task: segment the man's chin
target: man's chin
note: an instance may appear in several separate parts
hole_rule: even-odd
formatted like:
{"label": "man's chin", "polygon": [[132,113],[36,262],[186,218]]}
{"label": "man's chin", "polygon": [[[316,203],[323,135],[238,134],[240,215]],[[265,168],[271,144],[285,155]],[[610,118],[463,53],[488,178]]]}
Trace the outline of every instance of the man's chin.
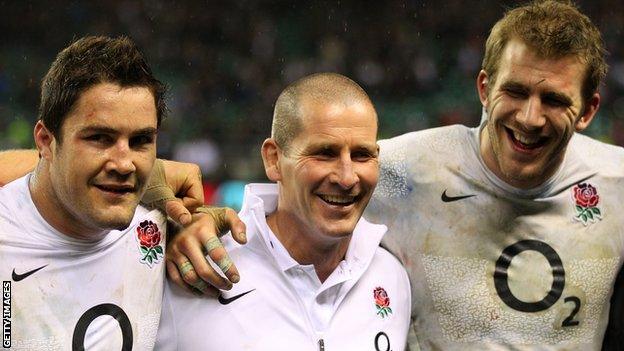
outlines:
{"label": "man's chin", "polygon": [[321,229],[325,234],[326,236],[336,238],[343,238],[352,235],[355,228],[356,223],[341,223],[341,225],[332,225]]}
{"label": "man's chin", "polygon": [[546,180],[541,172],[538,172],[539,165],[531,165],[531,166],[519,168],[513,167],[504,172],[506,179],[503,180],[513,186],[520,188],[528,189],[536,187],[540,185],[546,181]]}
{"label": "man's chin", "polygon": [[97,218],[96,220],[99,228],[103,230],[124,230],[129,227],[132,222],[134,212],[130,214],[125,213],[113,216],[115,214],[111,213],[111,216]]}

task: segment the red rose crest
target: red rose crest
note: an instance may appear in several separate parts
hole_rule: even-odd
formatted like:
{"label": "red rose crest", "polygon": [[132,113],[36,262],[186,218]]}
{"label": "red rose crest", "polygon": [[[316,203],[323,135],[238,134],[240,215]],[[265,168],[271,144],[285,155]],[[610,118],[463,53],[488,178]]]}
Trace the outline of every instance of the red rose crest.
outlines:
{"label": "red rose crest", "polygon": [[390,300],[387,293],[384,288],[380,287],[376,287],[373,292],[374,299],[377,310],[377,315],[379,315],[384,319],[387,315],[392,313],[392,309],[390,307]]}
{"label": "red rose crest", "polygon": [[141,221],[137,229],[137,238],[139,242],[141,254],[142,254],[141,262],[146,264],[150,267],[159,262],[163,256],[163,248],[160,244],[162,236],[157,224],[149,220]]}
{"label": "red rose crest", "polygon": [[594,222],[603,218],[600,210],[597,206],[601,197],[598,195],[596,187],[588,183],[578,183],[573,189],[573,196],[575,203],[576,214],[574,218],[587,226],[590,222]]}

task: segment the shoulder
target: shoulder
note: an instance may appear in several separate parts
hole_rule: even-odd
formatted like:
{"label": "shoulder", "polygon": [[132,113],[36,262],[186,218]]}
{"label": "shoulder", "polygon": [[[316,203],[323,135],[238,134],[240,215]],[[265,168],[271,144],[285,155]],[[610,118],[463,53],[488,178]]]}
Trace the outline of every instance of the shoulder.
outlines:
{"label": "shoulder", "polygon": [[470,143],[474,141],[474,136],[475,130],[462,125],[453,125],[408,133],[389,139],[379,141],[381,168],[401,168],[400,164],[407,164],[407,169],[424,163],[424,167],[431,163],[439,163],[457,157],[458,153],[463,152],[469,148]]}
{"label": "shoulder", "polygon": [[575,133],[570,143],[570,152],[577,156],[577,158],[587,165],[591,169],[604,174],[606,176],[624,177],[624,148],[602,142],[584,135]]}
{"label": "shoulder", "polygon": [[406,147],[412,148],[421,146],[426,148],[445,149],[456,145],[456,141],[462,142],[466,138],[471,137],[472,129],[463,125],[453,125],[428,129],[412,132],[401,135],[388,139],[380,140],[379,143],[382,154],[396,150],[403,149],[407,151]]}
{"label": "shoulder", "polygon": [[409,289],[409,281],[407,273],[405,269],[398,259],[383,247],[379,246],[376,250],[369,270],[373,271],[377,274],[384,274],[393,281],[392,282],[400,286],[406,285]]}
{"label": "shoulder", "polygon": [[144,226],[151,222],[157,225],[157,226],[162,232],[166,231],[167,227],[167,217],[161,210],[155,209],[149,209],[141,205],[136,208],[132,223],[129,228],[136,226]]}
{"label": "shoulder", "polygon": [[415,181],[426,182],[439,177],[438,173],[444,169],[463,162],[467,159],[475,157],[477,147],[476,145],[475,130],[462,125],[452,125],[409,133],[390,139],[380,141],[380,176],[376,191],[376,198],[407,198],[413,188]]}
{"label": "shoulder", "polygon": [[[26,176],[21,178],[13,181],[1,187],[0,188],[0,225],[10,224],[15,226],[19,226],[19,218],[23,217],[24,211],[29,207],[25,205],[28,200],[28,184]],[[4,227],[5,231],[8,228]]]}

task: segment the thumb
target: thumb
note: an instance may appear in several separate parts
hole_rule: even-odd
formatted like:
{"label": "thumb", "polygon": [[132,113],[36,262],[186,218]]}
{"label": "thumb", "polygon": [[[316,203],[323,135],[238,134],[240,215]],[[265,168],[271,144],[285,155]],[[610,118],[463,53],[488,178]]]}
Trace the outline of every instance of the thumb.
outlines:
{"label": "thumb", "polygon": [[236,241],[240,244],[244,244],[247,242],[246,233],[246,226],[244,222],[239,218],[237,213],[232,209],[226,207],[225,216],[225,220],[229,227],[233,237],[235,241]]}
{"label": "thumb", "polygon": [[169,200],[165,203],[165,208],[167,215],[179,224],[184,226],[191,223],[192,218],[190,213],[181,200],[176,198]]}

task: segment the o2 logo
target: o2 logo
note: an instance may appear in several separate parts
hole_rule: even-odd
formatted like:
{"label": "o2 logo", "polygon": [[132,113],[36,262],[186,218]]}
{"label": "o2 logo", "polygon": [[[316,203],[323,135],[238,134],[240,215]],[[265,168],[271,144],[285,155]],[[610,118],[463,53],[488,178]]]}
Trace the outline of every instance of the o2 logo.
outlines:
{"label": "o2 logo", "polygon": [[116,319],[120,326],[123,338],[122,347],[122,351],[131,351],[133,342],[133,334],[130,321],[126,313],[118,306],[114,304],[100,304],[89,309],[80,317],[75,327],[72,340],[72,351],[84,351],[85,349],[84,343],[87,330],[90,324],[97,318],[104,315],[108,315]]}
{"label": "o2 logo", "polygon": [[[498,295],[506,305],[515,310],[522,312],[538,312],[548,309],[558,301],[562,294],[565,286],[565,272],[560,257],[554,249],[544,242],[536,240],[523,240],[509,246],[504,249],[496,262],[494,276],[494,284]],[[535,302],[525,302],[520,300],[514,296],[509,287],[508,280],[508,269],[514,257],[526,250],[532,250],[541,253],[548,261],[552,269],[553,281],[550,290],[542,300]],[[581,302],[579,298],[575,296],[569,296],[564,298],[565,303],[570,302],[574,304],[574,308],[571,314],[563,320],[562,327],[566,327],[579,325],[579,321],[573,319],[581,308]]]}
{"label": "o2 logo", "polygon": [[392,351],[390,345],[390,341],[388,336],[385,332],[381,331],[375,336],[374,342],[375,348],[376,351]]}

